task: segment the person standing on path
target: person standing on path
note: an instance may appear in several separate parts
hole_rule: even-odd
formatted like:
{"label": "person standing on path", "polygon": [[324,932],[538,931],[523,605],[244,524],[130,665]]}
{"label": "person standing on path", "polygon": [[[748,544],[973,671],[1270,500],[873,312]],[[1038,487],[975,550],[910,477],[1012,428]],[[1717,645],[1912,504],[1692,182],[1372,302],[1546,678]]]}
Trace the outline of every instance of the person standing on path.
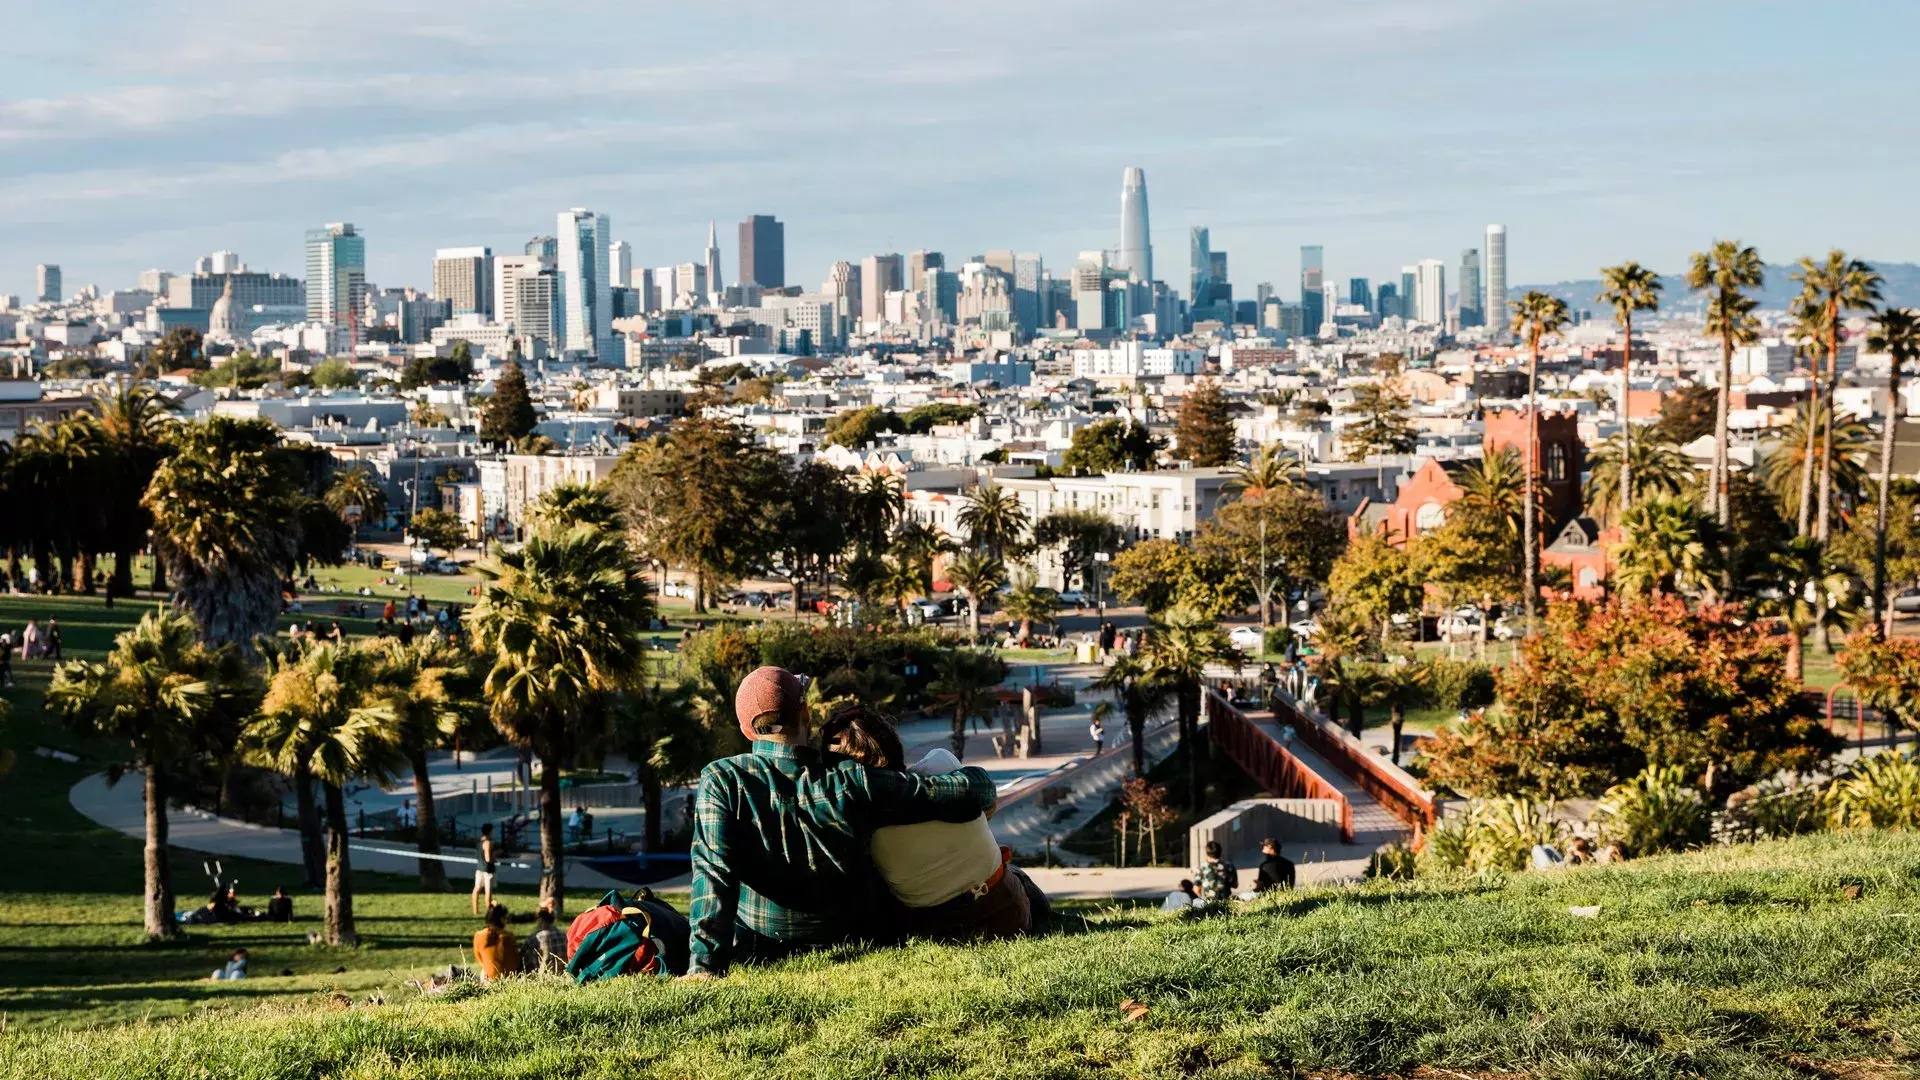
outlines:
{"label": "person standing on path", "polygon": [[492,823],[481,826],[479,850],[479,863],[476,869],[472,894],[472,910],[475,915],[480,915],[483,895],[487,906],[491,909],[496,869]]}
{"label": "person standing on path", "polygon": [[1095,716],[1090,723],[1089,732],[1094,755],[1098,755],[1103,751],[1104,743],[1104,726],[1101,717]]}

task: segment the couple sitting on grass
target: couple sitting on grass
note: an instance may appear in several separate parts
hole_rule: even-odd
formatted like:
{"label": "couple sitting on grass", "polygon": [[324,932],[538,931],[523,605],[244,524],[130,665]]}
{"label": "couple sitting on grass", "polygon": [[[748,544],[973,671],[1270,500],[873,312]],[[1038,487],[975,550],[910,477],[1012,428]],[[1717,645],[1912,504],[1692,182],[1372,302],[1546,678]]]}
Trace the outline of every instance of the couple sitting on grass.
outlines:
{"label": "couple sitting on grass", "polygon": [[803,680],[782,668],[762,667],[746,677],[736,695],[736,715],[752,751],[708,764],[700,779],[693,814],[690,978],[722,976],[733,963],[767,962],[844,941],[883,942],[909,936],[953,940],[1011,936],[1034,928],[1048,913],[1047,899],[996,843],[986,819],[996,805],[995,787],[983,769],[963,766],[946,750],[936,750],[909,767],[898,735],[886,720],[856,706],[834,714],[817,733],[810,730]]}

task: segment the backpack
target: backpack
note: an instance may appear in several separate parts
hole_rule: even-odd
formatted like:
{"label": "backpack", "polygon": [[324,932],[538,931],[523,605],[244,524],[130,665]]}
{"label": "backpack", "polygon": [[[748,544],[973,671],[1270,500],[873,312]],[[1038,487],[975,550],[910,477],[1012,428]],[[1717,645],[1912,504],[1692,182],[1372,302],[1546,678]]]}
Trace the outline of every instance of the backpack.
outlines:
{"label": "backpack", "polygon": [[[688,925],[684,917],[644,889],[630,899],[611,889],[596,906],[576,917],[567,928],[568,974],[579,984],[630,974],[664,975],[684,973]],[[673,948],[677,934],[679,949]]]}

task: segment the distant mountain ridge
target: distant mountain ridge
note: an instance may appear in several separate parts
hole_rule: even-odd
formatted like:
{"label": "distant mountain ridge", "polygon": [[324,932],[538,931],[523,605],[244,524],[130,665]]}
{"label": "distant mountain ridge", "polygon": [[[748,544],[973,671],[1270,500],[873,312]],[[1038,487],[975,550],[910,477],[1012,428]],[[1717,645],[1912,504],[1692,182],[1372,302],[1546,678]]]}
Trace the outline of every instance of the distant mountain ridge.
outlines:
{"label": "distant mountain ridge", "polygon": [[[1886,303],[1898,307],[1920,307],[1920,263],[1877,263],[1867,260],[1884,278],[1882,290]],[[1537,290],[1561,298],[1574,310],[1589,309],[1597,319],[1604,317],[1603,306],[1595,298],[1601,290],[1601,281],[1595,278],[1544,285],[1511,285],[1507,291],[1510,300],[1530,290]],[[1786,310],[1799,291],[1799,283],[1792,278],[1796,265],[1770,265],[1765,267],[1765,285],[1757,294],[1762,310]],[[1675,312],[1697,310],[1703,302],[1703,297],[1687,288],[1680,274],[1663,275],[1662,310]]]}

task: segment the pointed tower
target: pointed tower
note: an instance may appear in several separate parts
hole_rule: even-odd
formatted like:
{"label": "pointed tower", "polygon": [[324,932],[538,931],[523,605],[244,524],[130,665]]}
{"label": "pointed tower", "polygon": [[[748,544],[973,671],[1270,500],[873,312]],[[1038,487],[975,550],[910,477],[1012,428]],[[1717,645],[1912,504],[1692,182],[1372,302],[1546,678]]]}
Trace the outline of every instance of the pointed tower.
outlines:
{"label": "pointed tower", "polygon": [[714,222],[710,220],[708,237],[705,255],[706,280],[708,289],[716,304],[724,291],[724,287],[720,264],[720,255],[717,243],[717,230]]}

